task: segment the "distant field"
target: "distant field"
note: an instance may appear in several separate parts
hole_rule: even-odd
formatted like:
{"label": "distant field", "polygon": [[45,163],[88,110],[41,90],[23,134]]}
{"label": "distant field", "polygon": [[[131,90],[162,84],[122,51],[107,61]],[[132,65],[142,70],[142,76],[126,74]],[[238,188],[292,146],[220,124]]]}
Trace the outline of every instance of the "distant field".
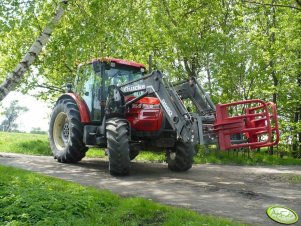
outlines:
{"label": "distant field", "polygon": [[42,155],[51,155],[51,152],[48,141],[48,135],[44,134],[38,134],[16,133],[12,133],[0,132],[0,152],[6,152],[21,153],[25,154]]}
{"label": "distant field", "polygon": [[[195,164],[203,164],[207,163],[222,164],[249,165],[301,165],[301,159],[295,159],[286,155],[282,158],[276,154],[272,155],[266,154],[264,148],[261,152],[251,151],[249,153],[242,151],[218,151],[212,146],[209,154],[205,154],[205,150],[204,147],[199,147],[199,150],[194,159]],[[48,135],[42,134],[10,133],[0,132],[0,152],[8,152],[38,155],[52,155],[49,146]],[[137,161],[164,162],[166,158],[164,152],[160,153],[154,153],[147,151],[142,151],[136,158]],[[96,158],[106,158],[105,153],[102,149],[90,148],[86,155],[87,157]]]}

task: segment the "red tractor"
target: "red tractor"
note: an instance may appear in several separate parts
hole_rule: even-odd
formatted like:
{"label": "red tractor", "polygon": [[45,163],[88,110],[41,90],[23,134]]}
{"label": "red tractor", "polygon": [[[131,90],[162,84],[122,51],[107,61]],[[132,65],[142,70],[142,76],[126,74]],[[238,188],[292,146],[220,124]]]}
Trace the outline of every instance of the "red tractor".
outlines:
{"label": "red tractor", "polygon": [[193,77],[177,84],[168,83],[161,72],[157,71],[147,74],[145,65],[134,62],[111,58],[102,58],[80,66],[74,88],[69,84],[67,93],[63,94],[57,101],[51,117],[49,132],[51,148],[54,156],[59,162],[72,163],[80,161],[84,156],[89,147],[95,146],[107,149],[109,157],[109,170],[112,175],[128,175],[130,168],[130,161],[138,155],[140,150],[166,151],[168,169],[175,171],[186,171],[191,168],[197,144],[218,144],[222,150],[246,147],[255,148],[274,145],[279,142],[279,132],[275,105],[258,100],[249,100],[215,106],[198,81]]}

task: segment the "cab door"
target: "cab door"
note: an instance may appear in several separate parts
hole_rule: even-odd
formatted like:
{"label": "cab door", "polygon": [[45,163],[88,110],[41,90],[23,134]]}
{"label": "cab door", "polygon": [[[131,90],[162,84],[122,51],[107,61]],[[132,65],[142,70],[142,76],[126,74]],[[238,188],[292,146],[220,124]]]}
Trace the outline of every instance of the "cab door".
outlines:
{"label": "cab door", "polygon": [[100,119],[100,103],[98,99],[98,93],[100,82],[100,77],[95,73],[93,69],[92,64],[87,64],[81,66],[78,71],[76,82],[76,91],[82,98],[86,103],[88,107],[92,121],[99,121]]}

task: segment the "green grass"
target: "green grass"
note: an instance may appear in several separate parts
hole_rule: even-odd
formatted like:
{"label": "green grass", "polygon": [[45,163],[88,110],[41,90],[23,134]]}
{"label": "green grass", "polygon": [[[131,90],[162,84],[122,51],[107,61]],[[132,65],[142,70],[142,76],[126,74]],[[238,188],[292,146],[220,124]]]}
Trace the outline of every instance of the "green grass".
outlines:
{"label": "green grass", "polygon": [[281,165],[301,165],[301,159],[296,159],[288,156],[280,157],[277,153],[273,155],[268,154],[264,148],[260,152],[254,151],[249,151],[249,153],[246,151],[239,151],[235,150],[227,151],[222,151],[210,150],[210,154],[205,154],[204,147],[200,147],[198,152],[193,161],[197,164],[202,164],[209,163],[220,164],[243,165]]}
{"label": "green grass", "polygon": [[207,225],[218,226],[243,225],[230,220],[211,216],[200,215],[193,211],[161,205],[141,198],[122,198],[110,192],[87,187],[74,183],[10,167],[0,166],[0,225],[84,225],[188,225]]}
{"label": "green grass", "polygon": [[[216,164],[255,165],[301,165],[301,159],[297,159],[287,156],[281,158],[277,154],[271,155],[267,154],[264,149],[259,153],[255,151],[252,151],[248,154],[242,151],[216,151],[212,146],[209,154],[205,154],[204,147],[200,147],[198,152],[193,161],[197,164],[213,163]],[[48,135],[18,133],[8,133],[0,132],[0,152],[9,152],[38,155],[51,155],[51,151],[49,147],[48,139]],[[164,153],[155,153],[147,151],[143,151],[135,158],[139,161],[164,162],[166,158]],[[94,158],[106,158],[105,153],[102,149],[90,148],[86,155],[87,157]]]}
{"label": "green grass", "polygon": [[281,176],[283,177],[282,178],[292,184],[301,184],[301,175],[285,174]]}
{"label": "green grass", "polygon": [[86,154],[86,157],[93,158],[107,158],[107,157],[104,150],[103,149],[95,148],[90,148]]}
{"label": "green grass", "polygon": [[160,162],[164,162],[166,159],[165,153],[161,153],[146,151],[141,151],[137,157],[135,159],[139,161],[143,161]]}
{"label": "green grass", "polygon": [[16,133],[10,133],[0,132],[0,152],[8,152],[19,153],[37,155],[51,155],[51,152],[48,141],[48,135],[44,134],[38,134]]}
{"label": "green grass", "polygon": [[[141,151],[137,157],[134,159],[139,161],[156,162],[160,162],[160,163],[164,162],[166,158],[164,153],[156,153],[148,151]],[[104,150],[103,149],[95,148],[90,148],[86,154],[86,157],[93,158],[108,158],[106,155]]]}

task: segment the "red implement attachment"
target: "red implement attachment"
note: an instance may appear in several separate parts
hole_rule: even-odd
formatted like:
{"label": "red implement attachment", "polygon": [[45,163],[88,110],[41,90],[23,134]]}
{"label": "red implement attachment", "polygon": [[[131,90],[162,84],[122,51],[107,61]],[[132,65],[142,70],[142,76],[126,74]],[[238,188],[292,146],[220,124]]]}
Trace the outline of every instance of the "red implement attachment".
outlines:
{"label": "red implement attachment", "polygon": [[[252,149],[276,145],[279,141],[279,133],[276,106],[274,103],[270,102],[266,103],[260,100],[247,100],[245,101],[241,101],[228,104],[218,104],[216,107],[216,121],[214,125],[214,130],[218,136],[220,148],[224,150],[234,149],[238,148],[249,147]],[[242,112],[242,114],[240,115],[233,112]]]}

